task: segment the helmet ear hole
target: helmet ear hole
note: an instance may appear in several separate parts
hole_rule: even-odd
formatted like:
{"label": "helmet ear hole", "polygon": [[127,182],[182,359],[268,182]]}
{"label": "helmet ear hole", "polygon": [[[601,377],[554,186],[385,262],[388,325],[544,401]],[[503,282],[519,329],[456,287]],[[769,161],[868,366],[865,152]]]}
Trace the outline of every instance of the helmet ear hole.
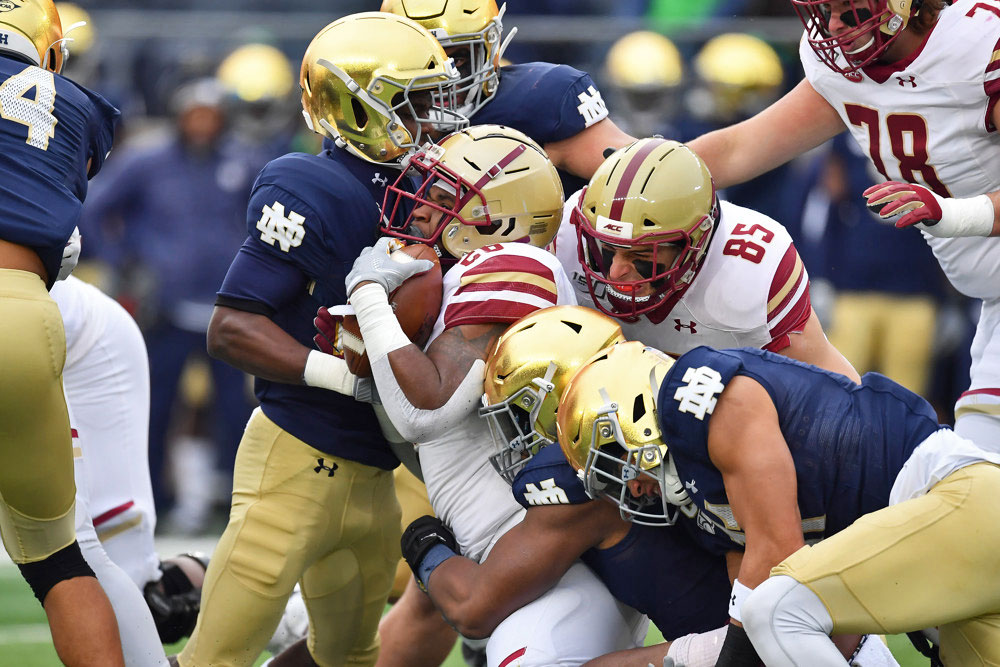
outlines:
{"label": "helmet ear hole", "polygon": [[351,104],[356,124],[359,130],[363,130],[368,123],[368,115],[362,104],[357,99],[352,97],[351,100]]}
{"label": "helmet ear hole", "polygon": [[646,407],[641,394],[637,394],[635,397],[633,407],[633,416],[632,418],[633,422],[639,422],[646,413]]}
{"label": "helmet ear hole", "polygon": [[304,88],[307,94],[312,95],[310,76],[308,69],[307,68],[303,78]]}

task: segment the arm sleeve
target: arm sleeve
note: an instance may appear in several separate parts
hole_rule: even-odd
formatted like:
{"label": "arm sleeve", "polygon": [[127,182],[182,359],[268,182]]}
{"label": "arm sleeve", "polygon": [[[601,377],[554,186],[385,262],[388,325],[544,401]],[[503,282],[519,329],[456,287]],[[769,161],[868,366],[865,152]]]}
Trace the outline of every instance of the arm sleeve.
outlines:
{"label": "arm sleeve", "polygon": [[764,346],[766,350],[777,352],[785,348],[790,344],[789,335],[803,331],[811,313],[811,304],[808,275],[803,263],[794,246],[790,243],[776,271],[769,289],[767,311],[767,321],[771,342]]}

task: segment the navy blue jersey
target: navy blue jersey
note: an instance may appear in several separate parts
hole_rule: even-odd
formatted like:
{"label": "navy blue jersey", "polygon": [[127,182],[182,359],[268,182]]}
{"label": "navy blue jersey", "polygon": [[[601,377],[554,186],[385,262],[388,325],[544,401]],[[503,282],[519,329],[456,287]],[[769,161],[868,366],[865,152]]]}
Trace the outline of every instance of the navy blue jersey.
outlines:
{"label": "navy blue jersey", "polygon": [[[346,304],[345,277],[362,249],[374,243],[384,188],[397,175],[386,166],[368,163],[338,148],[315,155],[292,153],[273,160],[262,170],[253,187],[247,213],[248,238],[241,247],[219,291],[219,304],[266,315],[296,340],[311,349],[314,332],[313,321],[319,306]],[[255,379],[255,392],[265,414],[283,429],[321,451],[389,470],[399,463],[383,439],[371,407],[325,389]]]}
{"label": "navy blue jersey", "polygon": [[[589,549],[581,558],[619,600],[648,615],[667,640],[671,640],[689,633],[706,631],[723,626],[728,622],[728,601],[730,585],[724,558],[706,552],[680,527],[655,527],[633,524],[623,541],[607,549]],[[512,489],[519,503],[526,507],[544,504],[579,504],[591,501],[574,471],[557,445],[545,448],[528,463],[515,479]]]}
{"label": "navy blue jersey", "polygon": [[865,373],[859,386],[844,376],[765,351],[749,348],[722,351],[700,346],[679,357],[662,384],[657,403],[658,419],[679,475],[698,512],[693,520],[683,519],[703,546],[717,553],[743,548],[746,538],[734,520],[721,475],[713,465],[706,450],[713,401],[735,375],[748,376],[762,385],[776,406],[780,429],[792,455],[797,478],[797,493],[805,540],[816,541],[842,530],[864,514],[886,507],[895,477],[918,444],[940,427],[933,409],[924,399],[878,373]]}
{"label": "navy blue jersey", "polygon": [[100,96],[61,76],[8,57],[0,57],[0,173],[4,174],[0,182],[0,238],[32,248],[38,253],[49,275],[50,285],[57,275],[65,244],[78,222],[87,190],[87,180],[99,171],[111,146],[119,112]]}
{"label": "navy blue jersey", "polygon": [[[505,66],[500,69],[498,88],[494,95],[471,119],[472,125],[495,124],[508,126],[524,133],[541,145],[569,138],[607,117],[608,113],[604,100],[589,74],[568,66],[542,62],[531,62]],[[585,180],[560,171],[566,193],[574,192],[587,184]]]}

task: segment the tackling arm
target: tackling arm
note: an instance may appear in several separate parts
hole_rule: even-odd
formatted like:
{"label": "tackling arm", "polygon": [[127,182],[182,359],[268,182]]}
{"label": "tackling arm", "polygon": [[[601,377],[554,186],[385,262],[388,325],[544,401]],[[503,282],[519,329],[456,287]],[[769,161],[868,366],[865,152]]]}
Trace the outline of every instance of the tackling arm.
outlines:
{"label": "tackling arm", "polygon": [[845,129],[837,112],[804,78],[795,88],[770,106],[751,118],[737,124],[708,133],[688,142],[688,146],[706,162],[717,188],[723,188],[747,181],[775,168],[828,140]]}
{"label": "tackling arm", "polygon": [[[577,505],[558,505],[533,507],[528,510],[524,520],[506,533],[494,546],[482,565],[463,557],[453,557],[446,560],[434,570],[427,582],[427,590],[432,600],[449,622],[465,637],[487,637],[509,614],[536,599],[554,586],[577,558],[589,548],[599,545],[609,532],[597,501]],[[613,513],[617,519],[617,507]]]}

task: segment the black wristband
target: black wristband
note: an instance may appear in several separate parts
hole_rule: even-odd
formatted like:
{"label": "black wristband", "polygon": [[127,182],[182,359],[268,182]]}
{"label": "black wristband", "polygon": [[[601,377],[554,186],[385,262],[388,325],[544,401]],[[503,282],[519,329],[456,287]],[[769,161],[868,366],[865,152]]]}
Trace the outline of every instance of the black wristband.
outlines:
{"label": "black wristband", "polygon": [[726,636],[716,667],[756,667],[762,662],[744,628],[730,622]]}

